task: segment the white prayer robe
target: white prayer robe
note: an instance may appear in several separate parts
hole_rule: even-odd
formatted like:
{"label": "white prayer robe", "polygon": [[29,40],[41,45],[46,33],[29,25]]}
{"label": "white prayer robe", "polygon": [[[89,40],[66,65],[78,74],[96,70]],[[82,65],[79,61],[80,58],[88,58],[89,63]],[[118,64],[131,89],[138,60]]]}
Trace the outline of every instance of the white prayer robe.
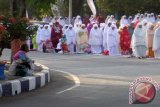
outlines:
{"label": "white prayer robe", "polygon": [[36,38],[36,42],[38,46],[38,51],[42,51],[42,47],[43,45],[41,41],[41,38],[43,34],[43,27],[42,29],[40,28],[44,26],[40,25],[37,32]]}
{"label": "white prayer robe", "polygon": [[153,40],[153,50],[155,54],[155,58],[156,58],[160,59],[160,27],[158,27],[155,31],[155,32]]}
{"label": "white prayer robe", "polygon": [[131,44],[133,52],[134,53],[136,57],[145,57],[146,55],[146,49],[147,51],[146,44],[146,31],[143,27],[145,26],[142,26],[142,28],[137,27],[140,25],[139,23],[135,29],[134,33],[133,34]]}
{"label": "white prayer robe", "polygon": [[[108,29],[107,36],[107,45],[109,53],[109,55],[114,56],[119,55],[118,42],[118,31],[115,25],[113,25]],[[114,29],[111,28],[115,27],[114,28]]]}
{"label": "white prayer robe", "polygon": [[[102,34],[99,28],[98,29],[98,25],[95,24],[91,30],[89,38],[89,43],[91,46],[91,52],[94,54],[100,54],[102,51]],[[97,29],[93,28],[96,26],[97,26]]]}
{"label": "white prayer robe", "polygon": [[74,53],[74,48],[76,36],[75,30],[73,28],[71,29],[68,28],[65,33],[66,34],[67,44],[70,51],[70,53]]}

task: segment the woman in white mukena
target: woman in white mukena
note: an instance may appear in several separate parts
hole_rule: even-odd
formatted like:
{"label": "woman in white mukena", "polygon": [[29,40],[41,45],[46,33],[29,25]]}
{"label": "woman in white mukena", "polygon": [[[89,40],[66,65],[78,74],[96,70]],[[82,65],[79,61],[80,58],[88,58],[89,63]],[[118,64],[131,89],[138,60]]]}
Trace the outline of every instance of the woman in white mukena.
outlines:
{"label": "woman in white mukena", "polygon": [[100,30],[101,29],[99,29],[97,24],[94,24],[92,29],[91,30],[89,38],[89,43],[91,47],[91,52],[94,54],[98,54],[102,53],[102,34]]}
{"label": "woman in white mukena", "polygon": [[123,15],[120,21],[120,28],[122,28],[129,25],[128,19],[127,18],[125,14],[124,17]]}
{"label": "woman in white mukena", "polygon": [[147,48],[146,43],[146,29],[142,28],[144,27],[143,24],[139,23],[135,29],[132,37],[132,41],[131,44],[133,52],[136,57],[140,59],[143,58],[147,57],[146,56],[146,52]]}
{"label": "woman in white mukena", "polygon": [[156,59],[160,59],[160,25],[157,26],[159,26],[155,31],[154,37],[153,40],[153,49],[155,56]]}
{"label": "woman in white mukena", "polygon": [[36,40],[36,42],[38,46],[38,51],[42,51],[43,42],[42,44],[41,39],[41,38],[43,34],[43,25],[39,25],[39,27],[37,31]]}
{"label": "woman in white mukena", "polygon": [[119,54],[118,41],[118,32],[117,28],[115,24],[112,24],[107,33],[107,48],[108,46],[109,55],[114,56],[121,55]]}
{"label": "woman in white mukena", "polygon": [[72,25],[70,24],[68,28],[65,33],[67,41],[67,43],[70,53],[73,54],[74,52],[74,47],[76,43],[75,41],[76,37],[76,33]]}

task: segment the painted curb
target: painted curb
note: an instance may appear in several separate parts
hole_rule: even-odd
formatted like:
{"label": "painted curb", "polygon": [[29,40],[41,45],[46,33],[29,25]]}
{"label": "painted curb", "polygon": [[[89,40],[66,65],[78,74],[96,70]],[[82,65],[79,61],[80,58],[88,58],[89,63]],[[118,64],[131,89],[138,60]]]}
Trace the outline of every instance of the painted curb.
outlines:
{"label": "painted curb", "polygon": [[43,69],[39,72],[37,74],[36,72],[34,76],[30,76],[24,77],[17,79],[9,81],[3,82],[5,83],[0,84],[0,97],[7,96],[14,96],[24,92],[28,92],[42,87],[46,85],[50,82],[50,72],[49,68],[43,65],[36,63],[35,65],[43,67],[41,68]]}

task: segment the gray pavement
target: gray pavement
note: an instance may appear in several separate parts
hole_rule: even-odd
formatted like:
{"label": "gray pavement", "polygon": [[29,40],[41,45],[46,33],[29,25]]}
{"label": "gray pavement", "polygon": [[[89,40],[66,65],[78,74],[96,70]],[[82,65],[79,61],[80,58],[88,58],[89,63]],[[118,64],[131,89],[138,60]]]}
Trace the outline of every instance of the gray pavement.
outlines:
{"label": "gray pavement", "polygon": [[[83,54],[75,55],[67,55],[55,54],[35,52],[29,52],[29,56],[33,58],[35,61],[45,65],[52,69],[61,70],[72,74],[77,76],[80,80],[80,86],[73,89],[57,95],[57,92],[62,91],[74,86],[74,82],[72,77],[66,73],[58,72],[52,70],[52,82],[48,85],[41,89],[19,95],[14,97],[0,98],[0,106],[3,107],[62,107],[119,107],[127,107],[131,106],[140,107],[159,107],[160,103],[160,94],[158,90],[155,100],[149,104],[145,105],[129,105],[128,102],[129,84],[136,78],[142,76],[149,76],[156,80],[160,84],[160,60],[147,60],[149,59],[141,60],[129,58],[117,57],[111,57],[99,55],[81,55]],[[7,60],[10,52],[6,51],[2,58]]]}

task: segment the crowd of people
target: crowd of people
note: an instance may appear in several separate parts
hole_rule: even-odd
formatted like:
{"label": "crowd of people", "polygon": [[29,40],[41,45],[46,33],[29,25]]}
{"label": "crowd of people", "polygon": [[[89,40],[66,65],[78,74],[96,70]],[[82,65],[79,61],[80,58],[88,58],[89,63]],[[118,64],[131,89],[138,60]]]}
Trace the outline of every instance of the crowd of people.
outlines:
{"label": "crowd of people", "polygon": [[148,57],[149,58],[155,58],[159,59],[160,57],[160,15],[156,15],[153,13],[149,13],[141,14],[139,13],[134,16],[135,17],[131,16],[127,17],[126,15],[122,16],[120,20],[121,21],[116,20],[114,16],[114,15],[107,16],[106,20],[101,16],[96,17],[92,15],[90,18],[86,17],[85,16],[82,20],[81,16],[78,16],[72,19],[70,24],[68,18],[58,17],[60,18],[55,18],[51,20],[47,20],[47,24],[39,25],[39,26],[36,37],[36,41],[34,45],[38,45],[38,46],[37,50],[40,51],[47,52],[68,53],[72,54],[77,53],[82,53],[101,54],[113,56],[122,55],[128,55],[131,57],[144,58]]}

